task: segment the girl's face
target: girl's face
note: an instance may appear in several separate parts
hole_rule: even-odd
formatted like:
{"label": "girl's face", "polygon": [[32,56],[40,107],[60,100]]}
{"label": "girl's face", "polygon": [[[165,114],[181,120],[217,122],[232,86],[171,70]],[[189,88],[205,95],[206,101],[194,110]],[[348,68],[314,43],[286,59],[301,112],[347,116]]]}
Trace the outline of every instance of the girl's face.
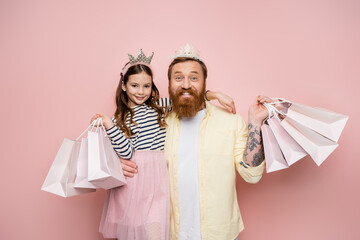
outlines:
{"label": "girl's face", "polygon": [[152,85],[152,80],[151,76],[150,76],[144,72],[138,74],[130,75],[126,84],[122,83],[122,90],[125,91],[128,97],[128,106],[131,107],[138,105],[140,105],[146,101],[151,95]]}

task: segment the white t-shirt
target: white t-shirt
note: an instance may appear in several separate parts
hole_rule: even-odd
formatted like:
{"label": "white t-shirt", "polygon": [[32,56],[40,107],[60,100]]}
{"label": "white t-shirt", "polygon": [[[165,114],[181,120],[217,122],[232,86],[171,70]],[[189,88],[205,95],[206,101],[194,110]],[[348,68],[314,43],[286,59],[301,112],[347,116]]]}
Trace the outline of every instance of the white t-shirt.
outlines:
{"label": "white t-shirt", "polygon": [[180,138],[178,152],[178,177],[179,203],[180,215],[179,240],[201,240],[200,219],[200,206],[199,195],[198,172],[198,140],[200,124],[206,113],[206,108],[197,113],[195,117],[191,118],[184,118],[180,119],[181,128],[180,133]]}

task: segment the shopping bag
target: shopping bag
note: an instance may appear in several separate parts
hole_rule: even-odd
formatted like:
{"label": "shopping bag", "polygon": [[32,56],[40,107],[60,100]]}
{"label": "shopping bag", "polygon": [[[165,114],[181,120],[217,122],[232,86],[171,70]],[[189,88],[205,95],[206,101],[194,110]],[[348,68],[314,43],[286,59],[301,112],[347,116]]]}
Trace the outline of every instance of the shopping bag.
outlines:
{"label": "shopping bag", "polygon": [[288,168],[288,164],[285,160],[277,141],[269,126],[265,123],[261,126],[261,130],[262,136],[264,149],[266,165],[266,169],[267,173],[279,170],[286,168]]}
{"label": "shopping bag", "polygon": [[91,183],[100,188],[109,189],[124,185],[126,181],[122,171],[120,160],[113,148],[110,140],[107,136],[103,127],[97,127],[96,131],[88,131],[88,179]]}
{"label": "shopping bag", "polygon": [[46,191],[63,197],[69,197],[92,192],[96,191],[93,189],[78,189],[74,188],[74,182],[76,174],[77,163],[81,142],[77,140],[72,140],[65,138],[56,156],[44,182],[40,190]]}
{"label": "shopping bag", "polygon": [[[338,145],[336,142],[339,138],[344,127],[349,117],[347,116],[324,109],[306,106],[301,104],[293,103],[284,99],[278,98],[278,102],[268,103],[264,103],[264,105],[269,111],[269,115],[277,115],[282,117],[283,119],[280,124],[294,139],[312,158],[318,166],[336,149]],[[280,112],[275,106],[282,108]]]}
{"label": "shopping bag", "polygon": [[338,144],[325,137],[309,128],[296,121],[291,118],[285,117],[281,122],[281,126],[288,132],[290,136],[292,136],[297,143],[308,153],[319,167],[323,161],[337,148]]}
{"label": "shopping bag", "polygon": [[93,184],[88,181],[88,142],[87,138],[82,138],[80,150],[78,159],[77,172],[75,181],[74,186],[76,188],[91,188],[96,189],[97,187]]}
{"label": "shopping bag", "polygon": [[330,139],[335,142],[337,142],[345,126],[348,119],[348,116],[341,114],[325,109],[313,107],[308,106],[296,103],[291,103],[290,107],[287,110],[286,117],[296,121],[300,123],[305,127],[309,128]]}
{"label": "shopping bag", "polygon": [[287,163],[290,166],[307,155],[306,151],[298,144],[280,124],[280,119],[276,116],[278,115],[274,115],[274,116],[268,119],[267,122],[268,123],[271,130],[274,135],[277,142],[278,143]]}

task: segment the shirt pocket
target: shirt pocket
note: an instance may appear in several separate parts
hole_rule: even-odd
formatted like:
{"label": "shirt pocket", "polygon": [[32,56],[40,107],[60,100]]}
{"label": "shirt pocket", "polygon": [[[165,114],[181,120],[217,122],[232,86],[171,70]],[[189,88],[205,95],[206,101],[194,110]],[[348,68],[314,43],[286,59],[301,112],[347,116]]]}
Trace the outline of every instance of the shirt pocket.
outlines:
{"label": "shirt pocket", "polygon": [[206,135],[205,143],[204,147],[206,152],[212,155],[233,155],[234,153],[235,137],[235,130],[224,129],[224,130],[219,129],[219,130],[212,131],[207,137]]}

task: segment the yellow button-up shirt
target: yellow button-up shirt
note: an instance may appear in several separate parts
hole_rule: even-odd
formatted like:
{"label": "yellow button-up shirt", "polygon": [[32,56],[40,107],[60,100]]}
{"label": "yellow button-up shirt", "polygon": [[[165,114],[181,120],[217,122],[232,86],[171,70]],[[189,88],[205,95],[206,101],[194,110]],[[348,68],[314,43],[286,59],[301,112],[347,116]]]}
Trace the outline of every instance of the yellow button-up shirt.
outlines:
{"label": "yellow button-up shirt", "polygon": [[[244,228],[237,200],[236,183],[236,170],[245,181],[251,183],[255,183],[260,180],[265,167],[265,161],[257,167],[249,167],[245,168],[241,163],[243,159],[243,154],[245,150],[248,133],[246,124],[242,118],[238,115],[231,114],[222,109],[207,102],[206,105],[206,115],[200,124],[200,128],[198,136],[198,165],[199,187],[200,209],[201,221],[200,223],[202,240],[230,240],[235,239]],[[175,113],[171,113],[166,120],[168,125],[164,152],[168,164],[170,180],[170,231],[172,240],[178,239],[180,215],[179,208],[178,177],[178,150],[180,134],[180,122]]]}

